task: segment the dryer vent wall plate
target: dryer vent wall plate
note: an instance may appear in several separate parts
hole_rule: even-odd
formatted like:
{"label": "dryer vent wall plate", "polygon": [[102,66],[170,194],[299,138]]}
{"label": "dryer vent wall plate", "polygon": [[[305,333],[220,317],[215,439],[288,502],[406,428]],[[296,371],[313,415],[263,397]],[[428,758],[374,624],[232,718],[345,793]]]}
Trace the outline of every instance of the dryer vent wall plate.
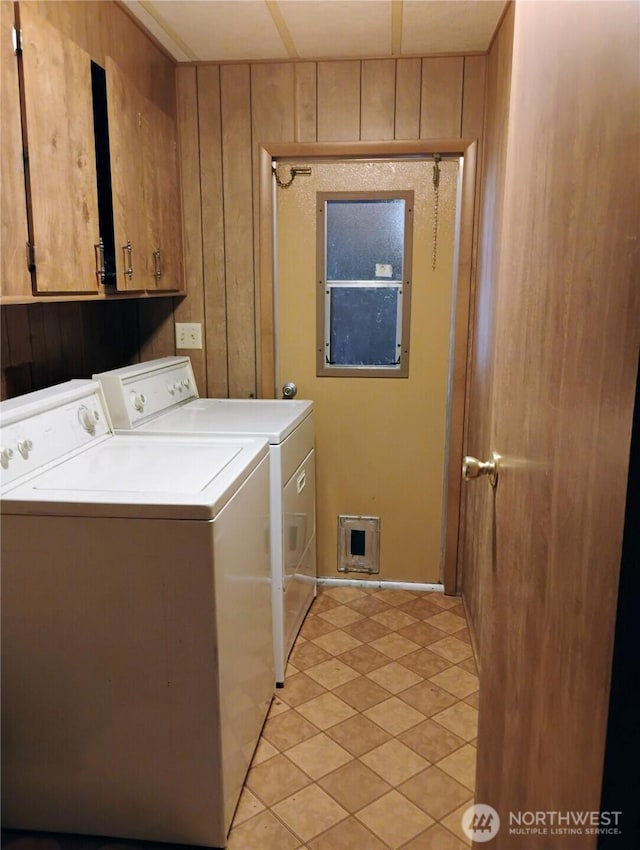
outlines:
{"label": "dryer vent wall plate", "polygon": [[337,570],[342,573],[355,572],[371,574],[378,574],[380,570],[379,558],[380,518],[374,517],[340,515],[338,519],[338,563]]}

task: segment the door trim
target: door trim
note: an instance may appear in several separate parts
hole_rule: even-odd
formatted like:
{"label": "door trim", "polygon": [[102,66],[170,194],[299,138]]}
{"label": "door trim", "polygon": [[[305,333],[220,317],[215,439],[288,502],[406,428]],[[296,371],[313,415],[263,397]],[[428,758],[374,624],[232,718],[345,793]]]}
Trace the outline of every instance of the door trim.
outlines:
{"label": "door trim", "polygon": [[462,181],[457,288],[453,328],[454,338],[453,361],[451,365],[451,399],[445,508],[447,520],[444,547],[443,581],[445,593],[455,595],[458,586],[457,575],[458,547],[461,506],[461,471],[463,451],[470,324],[469,320],[473,275],[473,235],[477,149],[477,139],[444,139],[419,141],[323,143],[260,143],[259,152],[259,279],[256,329],[260,354],[258,384],[261,398],[273,398],[275,393],[275,342],[274,269],[272,171],[272,160],[280,158],[346,160],[351,158],[366,159],[428,155],[436,153],[460,155],[464,158]]}

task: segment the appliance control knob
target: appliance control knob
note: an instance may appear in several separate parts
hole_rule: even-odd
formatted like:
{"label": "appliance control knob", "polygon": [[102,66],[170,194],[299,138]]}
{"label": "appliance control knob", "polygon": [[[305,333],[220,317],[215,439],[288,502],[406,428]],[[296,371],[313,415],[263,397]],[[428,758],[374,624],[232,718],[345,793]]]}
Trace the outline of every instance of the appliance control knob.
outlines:
{"label": "appliance control knob", "polygon": [[186,378],[182,380],[182,385],[185,389],[189,389],[190,385],[190,380],[187,378]]}
{"label": "appliance control knob", "polygon": [[94,435],[96,430],[96,422],[100,415],[96,412],[92,411],[84,405],[79,408],[78,415],[79,422],[82,426],[89,434]]}
{"label": "appliance control knob", "polygon": [[174,395],[175,393],[175,385],[169,382],[168,384],[167,382],[167,389],[170,395]]}
{"label": "appliance control knob", "polygon": [[143,412],[145,406],[146,400],[144,394],[133,392],[132,395],[132,400],[134,408],[139,412]]}
{"label": "appliance control knob", "polygon": [[0,450],[0,463],[3,468],[7,469],[9,465],[9,462],[13,456],[13,450],[9,448]]}
{"label": "appliance control knob", "polygon": [[19,440],[17,445],[20,453],[24,459],[28,458],[29,454],[33,447],[33,442],[29,439],[22,439],[24,440]]}

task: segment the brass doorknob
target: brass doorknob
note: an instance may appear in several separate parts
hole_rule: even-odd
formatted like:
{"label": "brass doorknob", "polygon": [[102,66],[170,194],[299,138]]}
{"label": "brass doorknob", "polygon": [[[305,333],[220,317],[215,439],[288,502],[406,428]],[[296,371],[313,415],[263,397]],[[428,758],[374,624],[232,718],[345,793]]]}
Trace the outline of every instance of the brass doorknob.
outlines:
{"label": "brass doorknob", "polygon": [[490,482],[493,487],[497,486],[498,474],[498,467],[499,455],[494,452],[490,461],[482,461],[472,456],[465,456],[463,460],[462,471],[463,477],[466,482],[483,476],[488,477]]}

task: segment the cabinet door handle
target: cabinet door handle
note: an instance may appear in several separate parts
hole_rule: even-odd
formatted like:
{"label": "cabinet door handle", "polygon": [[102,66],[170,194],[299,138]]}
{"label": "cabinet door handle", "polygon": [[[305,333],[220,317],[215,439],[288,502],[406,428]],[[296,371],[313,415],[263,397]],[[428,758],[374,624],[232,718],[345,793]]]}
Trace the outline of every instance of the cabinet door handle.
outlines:
{"label": "cabinet door handle", "polygon": [[153,250],[154,268],[154,276],[158,281],[162,275],[161,251],[159,248],[154,251]]}
{"label": "cabinet door handle", "polygon": [[98,242],[94,246],[96,258],[96,274],[99,282],[104,285],[106,277],[105,264],[104,243],[102,238],[100,237]]}
{"label": "cabinet door handle", "polygon": [[124,263],[125,265],[124,274],[131,280],[133,276],[132,257],[132,245],[129,240],[122,248],[124,255]]}

